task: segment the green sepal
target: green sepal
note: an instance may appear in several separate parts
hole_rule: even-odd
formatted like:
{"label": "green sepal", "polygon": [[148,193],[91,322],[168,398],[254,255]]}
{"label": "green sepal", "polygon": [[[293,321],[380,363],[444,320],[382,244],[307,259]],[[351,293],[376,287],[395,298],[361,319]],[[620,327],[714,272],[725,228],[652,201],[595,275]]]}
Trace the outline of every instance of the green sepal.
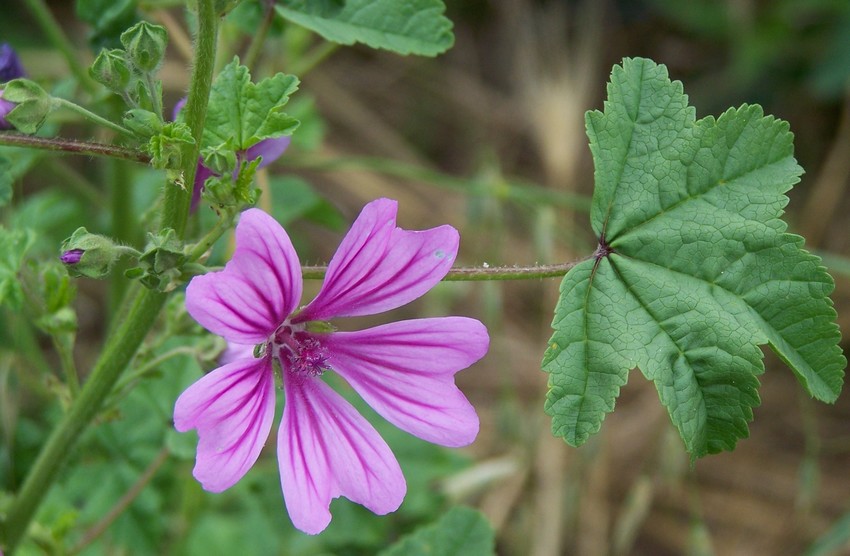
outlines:
{"label": "green sepal", "polygon": [[183,154],[183,146],[194,144],[194,139],[191,134],[191,130],[186,124],[178,122],[170,122],[162,126],[160,133],[151,137],[147,147],[152,158],[151,164],[155,169],[177,169],[181,167]]}
{"label": "green sepal", "polygon": [[155,25],[143,20],[133,26],[120,35],[120,40],[127,53],[128,58],[141,73],[155,73],[163,61],[168,41],[168,35],[164,26]]}
{"label": "green sepal", "polygon": [[133,78],[133,73],[124,50],[120,49],[102,49],[89,69],[89,74],[94,80],[103,85],[112,92],[119,94],[126,93],[130,88]]}
{"label": "green sepal", "polygon": [[246,207],[254,206],[259,198],[260,191],[252,185],[261,158],[245,162],[240,165],[236,180],[233,180],[231,174],[220,176],[214,176],[206,180],[205,187],[202,198],[214,208],[217,212],[225,209],[238,212]]}
{"label": "green sepal", "polygon": [[204,165],[218,175],[231,175],[236,168],[238,162],[236,154],[236,149],[230,137],[226,142],[218,145],[207,147],[201,150],[201,155]]}
{"label": "green sepal", "polygon": [[154,136],[162,133],[164,124],[159,116],[153,112],[138,108],[127,110],[124,115],[122,120],[125,127],[129,129],[141,137],[149,140]]}
{"label": "green sepal", "polygon": [[155,234],[149,232],[147,245],[138,260],[140,266],[125,270],[125,276],[132,279],[138,279],[146,288],[162,291],[171,291],[181,283],[182,267],[186,260],[183,244],[173,229],[167,228]]}
{"label": "green sepal", "polygon": [[53,99],[39,84],[27,79],[19,78],[6,83],[3,87],[2,96],[4,100],[18,104],[5,117],[7,122],[23,133],[28,134],[36,133],[54,107]]}

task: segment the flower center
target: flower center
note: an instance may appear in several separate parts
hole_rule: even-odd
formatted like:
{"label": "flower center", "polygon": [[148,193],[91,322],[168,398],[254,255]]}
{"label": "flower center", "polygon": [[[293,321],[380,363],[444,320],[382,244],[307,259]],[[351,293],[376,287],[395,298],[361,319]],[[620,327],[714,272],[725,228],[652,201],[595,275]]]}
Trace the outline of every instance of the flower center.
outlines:
{"label": "flower center", "polygon": [[321,376],[325,371],[330,369],[327,363],[328,351],[313,334],[305,330],[305,324],[291,324],[285,323],[276,331],[272,341],[274,351],[283,367],[293,374],[312,377]]}

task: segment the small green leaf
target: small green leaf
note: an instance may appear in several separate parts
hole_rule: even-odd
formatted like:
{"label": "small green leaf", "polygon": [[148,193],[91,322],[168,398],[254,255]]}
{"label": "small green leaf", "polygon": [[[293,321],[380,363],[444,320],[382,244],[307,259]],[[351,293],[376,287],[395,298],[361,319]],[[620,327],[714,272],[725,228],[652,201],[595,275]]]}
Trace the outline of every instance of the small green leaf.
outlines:
{"label": "small green leaf", "polygon": [[454,43],[451,21],[444,16],[445,6],[442,0],[409,0],[402,2],[395,0],[349,0],[342,2],[335,0],[279,0],[276,9],[284,18],[310,29],[330,41],[348,45],[360,42],[374,48],[390,50],[403,55],[414,54],[433,57],[448,50]]}
{"label": "small green leaf", "polygon": [[0,225],[0,306],[7,304],[14,309],[20,308],[23,298],[23,294],[19,277],[19,272],[26,253],[35,240],[34,234],[28,229],[16,229],[8,230]]}
{"label": "small green leaf", "polygon": [[454,507],[433,524],[420,528],[412,534],[402,539],[387,549],[381,552],[379,556],[463,556],[470,555],[483,556],[495,554],[494,533],[486,519],[480,512],[467,507]]}
{"label": "small green leaf", "polygon": [[603,111],[587,113],[587,131],[596,168],[591,223],[600,243],[594,257],[573,268],[563,281],[553,324],[555,331],[543,360],[543,369],[550,374],[546,410],[552,417],[553,433],[578,446],[601,427],[631,369],[637,367],[654,383],[692,458],[733,448],[738,439],[747,437],[753,407],[759,404],[757,376],[764,371],[759,345],[767,344],[788,364],[810,395],[833,403],[841,390],[846,361],[838,345],[840,337],[830,299],[833,282],[817,258],[802,249],[803,239],[788,233],[780,217],[788,199],[784,195],[799,179],[802,170],[793,158],[793,137],[787,123],[764,115],[760,106],[745,106],[697,121],[679,82],[670,82],[665,67],[643,59],[627,59],[613,70]]}
{"label": "small green leaf", "polygon": [[152,167],[159,169],[173,169],[181,167],[183,153],[183,146],[193,144],[194,139],[188,126],[181,122],[170,122],[162,126],[159,133],[150,138],[147,148],[152,157]]}
{"label": "small green leaf", "polygon": [[220,145],[232,139],[237,149],[244,150],[263,140],[291,134],[299,124],[298,120],[289,116],[282,111],[291,94],[297,90],[299,82],[298,77],[278,73],[255,84],[251,80],[248,68],[240,64],[237,57],[218,74],[212,86],[205,126],[203,142],[204,147]]}

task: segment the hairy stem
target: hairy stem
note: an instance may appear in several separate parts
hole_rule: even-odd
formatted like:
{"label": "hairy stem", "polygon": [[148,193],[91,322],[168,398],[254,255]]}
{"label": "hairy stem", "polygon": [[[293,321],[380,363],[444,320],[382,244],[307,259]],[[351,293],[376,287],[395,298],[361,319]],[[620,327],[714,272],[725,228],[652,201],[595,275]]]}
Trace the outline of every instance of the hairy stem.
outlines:
{"label": "hairy stem", "polygon": [[203,256],[224,233],[232,227],[233,217],[231,214],[220,217],[212,229],[200,240],[192,247],[187,256],[188,262],[196,262]]}
{"label": "hairy stem", "polygon": [[150,163],[151,157],[146,153],[140,150],[100,143],[89,142],[58,138],[47,138],[11,133],[0,133],[0,146],[7,146],[29,148],[89,156],[95,156],[120,159],[145,164]]}
{"label": "hairy stem", "polygon": [[104,118],[92,112],[77,104],[61,98],[53,97],[53,103],[58,107],[62,107],[72,111],[85,118],[97,124],[129,137],[135,137],[134,133],[120,125]]}
{"label": "hairy stem", "polygon": [[[540,279],[565,276],[567,272],[581,261],[565,263],[535,266],[529,266],[491,267],[487,266],[477,267],[464,267],[452,268],[443,279],[443,281],[475,281]],[[324,279],[327,270],[327,266],[302,266],[302,273],[303,279],[316,280]]]}
{"label": "hairy stem", "polygon": [[[128,303],[129,309],[117,323],[90,375],[64,418],[52,432],[24,481],[23,485],[8,510],[5,521],[0,524],[0,542],[11,555],[25,534],[38,507],[83,431],[97,414],[154,323],[166,300],[166,294],[143,289],[137,286]],[[197,144],[187,151],[186,167],[190,172],[188,182],[192,183],[212,76],[217,28],[217,20],[212,0],[199,0],[197,47],[187,109],[187,123],[191,126]],[[166,200],[162,217],[162,228],[174,228],[181,238],[185,227],[191,193],[175,186],[166,186]]]}
{"label": "hairy stem", "polygon": [[60,363],[66,383],[72,399],[76,398],[79,393],[80,389],[78,374],[73,355],[73,351],[74,345],[73,336],[59,335],[53,335],[52,340],[54,347],[60,358]]}
{"label": "hairy stem", "polygon": [[183,148],[183,187],[173,183],[166,184],[164,199],[164,208],[163,217],[182,239],[184,232],[192,195],[192,189],[199,155],[215,60],[217,33],[217,17],[212,0],[203,0],[198,2],[198,34],[196,42],[194,65],[187,102],[184,110],[185,122],[191,129],[194,143]]}

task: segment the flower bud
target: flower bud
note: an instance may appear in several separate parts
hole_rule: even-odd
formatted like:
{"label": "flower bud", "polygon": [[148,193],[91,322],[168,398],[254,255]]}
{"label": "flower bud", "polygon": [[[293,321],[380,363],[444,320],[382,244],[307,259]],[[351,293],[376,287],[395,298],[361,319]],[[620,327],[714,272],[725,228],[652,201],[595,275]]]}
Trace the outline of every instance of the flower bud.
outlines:
{"label": "flower bud", "polygon": [[10,45],[3,43],[0,47],[0,83],[4,83],[17,78],[23,77],[26,75],[22,65],[15,51]]}
{"label": "flower bud", "polygon": [[132,72],[126,58],[126,53],[120,49],[113,49],[111,50],[103,49],[97,57],[89,69],[89,73],[92,78],[114,92],[120,94],[125,92],[130,87],[132,76]]}
{"label": "flower bud", "polygon": [[160,134],[163,128],[163,123],[159,117],[154,113],[150,111],[142,109],[131,109],[126,112],[123,118],[124,126],[140,136],[149,139],[155,135]]}
{"label": "flower bud", "polygon": [[236,168],[237,162],[236,153],[231,138],[228,141],[219,145],[203,149],[201,153],[203,164],[214,173],[220,175],[233,173]]}
{"label": "flower bud", "polygon": [[113,265],[119,258],[122,251],[121,247],[116,245],[111,239],[101,235],[89,233],[84,227],[80,227],[68,238],[63,243],[60,259],[72,275],[94,278],[105,278],[109,273]]}
{"label": "flower bud", "polygon": [[41,127],[47,115],[53,109],[53,102],[51,96],[35,82],[19,78],[11,81],[5,85],[2,91],[2,97],[3,105],[0,109],[0,114],[5,124],[27,134],[33,134]]}
{"label": "flower bud", "polygon": [[156,71],[163,60],[168,40],[167,32],[164,27],[151,24],[145,21],[141,21],[123,33],[120,38],[121,42],[134,65],[141,71],[146,73]]}
{"label": "flower bud", "polygon": [[68,265],[73,265],[78,264],[80,260],[85,251],[77,248],[65,251],[60,255],[60,259],[63,264]]}

